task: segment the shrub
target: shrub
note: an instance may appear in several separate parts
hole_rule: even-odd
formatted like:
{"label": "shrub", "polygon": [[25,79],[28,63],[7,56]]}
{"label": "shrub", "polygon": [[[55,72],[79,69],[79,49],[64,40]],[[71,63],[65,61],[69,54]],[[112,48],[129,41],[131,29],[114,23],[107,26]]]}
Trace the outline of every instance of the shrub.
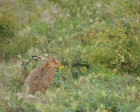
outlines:
{"label": "shrub", "polygon": [[16,112],[14,111],[25,112],[25,111],[28,112],[38,112],[33,104],[29,103],[23,101],[23,98],[19,98],[19,96],[13,95],[6,95],[4,94],[3,98],[0,98],[0,111],[3,112]]}
{"label": "shrub", "polygon": [[[123,70],[127,72],[128,72],[132,71],[137,73],[139,72],[138,69],[140,67],[139,62],[140,57],[139,56],[140,49],[139,45],[139,41],[129,32],[126,30],[130,30],[121,23],[117,21],[113,27],[105,27],[107,28],[103,31],[99,31],[98,34],[95,34],[95,37],[92,38],[91,41],[90,45],[86,45],[86,47],[87,51],[81,57],[84,59],[82,60],[87,60],[92,64],[99,64],[112,69]],[[130,34],[127,34],[128,33]]]}
{"label": "shrub", "polygon": [[18,22],[16,21],[16,17],[13,15],[9,13],[7,14],[4,12],[0,12],[0,43],[7,41],[9,41],[9,39],[13,38],[15,36],[18,29]]}

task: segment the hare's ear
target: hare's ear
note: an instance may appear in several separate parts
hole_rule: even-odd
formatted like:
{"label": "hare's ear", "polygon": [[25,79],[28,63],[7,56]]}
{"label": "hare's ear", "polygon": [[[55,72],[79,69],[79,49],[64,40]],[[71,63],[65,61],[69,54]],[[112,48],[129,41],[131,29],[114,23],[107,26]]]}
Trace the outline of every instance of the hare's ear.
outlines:
{"label": "hare's ear", "polygon": [[36,56],[32,56],[33,59],[38,60],[38,57]]}
{"label": "hare's ear", "polygon": [[32,58],[36,60],[40,60],[44,61],[46,60],[42,57],[38,56],[32,56]]}

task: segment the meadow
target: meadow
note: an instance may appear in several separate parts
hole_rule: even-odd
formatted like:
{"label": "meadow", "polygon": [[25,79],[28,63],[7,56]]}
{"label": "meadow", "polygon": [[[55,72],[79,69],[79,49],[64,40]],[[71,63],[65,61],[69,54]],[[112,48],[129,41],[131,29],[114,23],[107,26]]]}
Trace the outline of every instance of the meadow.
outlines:
{"label": "meadow", "polygon": [[[0,0],[0,112],[140,112],[140,7],[140,0],[69,0]],[[33,95],[29,95],[25,94],[25,79],[34,68],[42,65],[42,62],[31,59],[33,55],[48,54],[50,58],[51,56],[61,61],[63,65],[56,70],[56,75],[51,85],[44,95],[38,91]]]}

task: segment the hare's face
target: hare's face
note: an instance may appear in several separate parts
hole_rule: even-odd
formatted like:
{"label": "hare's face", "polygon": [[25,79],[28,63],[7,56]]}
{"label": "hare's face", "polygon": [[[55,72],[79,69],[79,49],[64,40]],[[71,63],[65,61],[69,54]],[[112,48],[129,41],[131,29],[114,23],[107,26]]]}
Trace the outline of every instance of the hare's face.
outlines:
{"label": "hare's face", "polygon": [[46,57],[36,56],[31,57],[37,60],[40,60],[45,61],[45,66],[50,66],[56,68],[62,66],[62,64],[59,60],[52,58]]}
{"label": "hare's face", "polygon": [[52,58],[53,59],[49,59],[49,61],[47,63],[54,67],[60,67],[62,64],[60,61]]}

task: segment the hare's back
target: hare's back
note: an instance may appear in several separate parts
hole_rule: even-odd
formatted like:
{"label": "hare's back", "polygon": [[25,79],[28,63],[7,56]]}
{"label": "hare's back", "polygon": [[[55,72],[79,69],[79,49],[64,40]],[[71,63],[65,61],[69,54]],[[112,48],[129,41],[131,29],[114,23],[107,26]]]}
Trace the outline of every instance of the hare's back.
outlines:
{"label": "hare's back", "polygon": [[34,69],[33,70],[28,76],[26,80],[26,81],[31,80],[29,81],[34,80],[36,77],[40,78],[38,77],[42,77],[43,74],[40,67]]}

